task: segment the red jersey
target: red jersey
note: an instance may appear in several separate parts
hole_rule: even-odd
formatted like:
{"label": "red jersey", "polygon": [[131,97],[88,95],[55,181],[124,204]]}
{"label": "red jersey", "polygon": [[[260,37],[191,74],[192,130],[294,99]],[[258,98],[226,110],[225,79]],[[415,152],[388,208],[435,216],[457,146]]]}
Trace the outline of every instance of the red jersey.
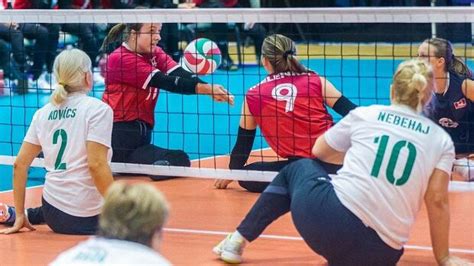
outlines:
{"label": "red jersey", "polygon": [[[222,0],[220,1],[223,5],[223,6],[227,8],[236,6],[238,4],[238,0]],[[198,6],[203,5],[201,4],[208,2],[204,0],[193,0],[193,3],[195,3],[197,7]]]}
{"label": "red jersey", "polygon": [[33,6],[32,5],[30,0],[16,0],[11,2],[13,2],[13,8],[16,9],[29,9]]}
{"label": "red jersey", "polygon": [[292,73],[281,73],[270,75],[259,84],[251,88],[246,95],[246,99],[250,112],[255,119],[261,130],[262,134],[272,149],[281,157],[285,158],[297,156],[298,157],[313,158],[311,151],[316,139],[333,125],[333,121],[325,106],[322,91],[322,86],[320,77],[314,73],[290,74]]}
{"label": "red jersey", "polygon": [[149,83],[153,75],[159,71],[166,73],[170,72],[177,68],[178,64],[159,47],[155,47],[153,53],[149,54],[138,54],[134,52],[125,44],[124,44],[109,55],[107,63],[107,74],[105,80],[106,87],[103,96],[103,101],[110,105],[114,112],[114,122],[141,120],[153,126],[154,124],[154,111],[159,92],[158,88],[150,87]]}

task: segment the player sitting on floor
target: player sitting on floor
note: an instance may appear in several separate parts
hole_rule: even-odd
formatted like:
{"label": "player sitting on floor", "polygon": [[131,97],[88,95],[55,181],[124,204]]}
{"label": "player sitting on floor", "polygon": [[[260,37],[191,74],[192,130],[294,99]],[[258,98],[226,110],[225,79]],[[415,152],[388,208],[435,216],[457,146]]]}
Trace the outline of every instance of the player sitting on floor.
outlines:
{"label": "player sitting on floor", "polygon": [[408,240],[409,234],[424,198],[427,208],[434,256],[439,265],[462,265],[464,261],[449,254],[449,218],[448,184],[454,158],[454,146],[449,136],[441,127],[421,115],[422,108],[429,102],[434,83],[431,67],[423,60],[410,60],[400,64],[393,78],[390,106],[374,105],[353,110],[337,124],[317,139],[312,151],[322,161],[345,163],[332,179],[317,161],[302,159],[285,167],[265,190],[236,230],[213,249],[223,261],[237,263],[242,261],[241,257],[245,244],[256,239],[268,225],[290,210],[296,228],[311,249],[325,258],[330,265],[396,265],[403,253],[403,246]]}
{"label": "player sitting on floor", "polygon": [[[35,113],[14,164],[13,179],[15,208],[0,204],[0,212],[5,213],[0,218],[0,223],[5,223],[14,226],[0,231],[7,234],[17,232],[23,228],[34,230],[32,224],[46,223],[54,232],[66,234],[94,234],[96,231],[99,213],[102,206],[103,196],[113,180],[111,170],[109,165],[111,157],[111,137],[113,118],[112,110],[108,105],[97,99],[87,95],[93,84],[90,58],[83,51],[76,49],[62,51],[55,59],[53,69],[57,83],[50,102]],[[43,191],[41,207],[28,209],[25,214],[25,194],[28,169],[40,152],[44,153],[44,166],[47,171]]]}

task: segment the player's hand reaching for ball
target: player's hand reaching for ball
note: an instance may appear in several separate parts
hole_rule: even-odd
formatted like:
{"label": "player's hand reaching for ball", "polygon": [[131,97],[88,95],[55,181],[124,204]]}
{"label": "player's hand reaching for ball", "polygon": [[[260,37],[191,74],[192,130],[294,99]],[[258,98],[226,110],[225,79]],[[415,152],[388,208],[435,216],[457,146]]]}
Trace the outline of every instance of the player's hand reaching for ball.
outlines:
{"label": "player's hand reaching for ball", "polygon": [[229,92],[221,85],[217,84],[198,84],[198,88],[197,93],[200,94],[207,94],[211,96],[215,101],[220,102],[226,102],[230,104],[230,105],[234,105],[234,96]]}

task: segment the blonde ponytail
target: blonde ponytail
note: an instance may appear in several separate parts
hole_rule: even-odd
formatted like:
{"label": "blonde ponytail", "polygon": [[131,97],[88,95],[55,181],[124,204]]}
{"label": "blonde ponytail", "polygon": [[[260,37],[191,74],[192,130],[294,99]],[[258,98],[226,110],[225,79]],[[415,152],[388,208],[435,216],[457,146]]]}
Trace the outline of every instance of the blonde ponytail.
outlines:
{"label": "blonde ponytail", "polygon": [[68,95],[68,93],[64,86],[60,84],[55,84],[54,86],[54,90],[51,96],[51,103],[57,106],[61,105],[66,99]]}
{"label": "blonde ponytail", "polygon": [[88,91],[89,89],[85,81],[85,74],[90,73],[92,64],[88,55],[79,49],[63,50],[55,59],[53,66],[53,73],[58,83],[54,85],[54,90],[49,101],[54,105],[59,106],[65,101],[69,93],[80,91]]}
{"label": "blonde ponytail", "polygon": [[422,109],[431,95],[431,91],[433,84],[433,75],[431,67],[425,61],[418,59],[413,59],[401,63],[398,68],[393,78],[392,91],[392,100],[394,103],[406,105],[420,113]]}

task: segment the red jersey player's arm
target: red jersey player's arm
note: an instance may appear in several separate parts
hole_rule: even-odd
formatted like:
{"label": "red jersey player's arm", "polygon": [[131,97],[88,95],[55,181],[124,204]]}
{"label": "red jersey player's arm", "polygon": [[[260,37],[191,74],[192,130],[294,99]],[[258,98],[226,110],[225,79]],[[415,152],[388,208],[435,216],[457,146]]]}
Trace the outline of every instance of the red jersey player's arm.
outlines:
{"label": "red jersey player's arm", "polygon": [[250,112],[248,105],[246,99],[242,106],[241,116],[240,121],[237,139],[231,153],[230,158],[229,169],[241,169],[246,163],[251,151],[255,137],[256,130],[257,124],[254,118]]}
{"label": "red jersey player's arm", "polygon": [[249,109],[246,99],[244,102],[242,106],[240,122],[240,127],[247,130],[252,130],[256,129],[257,125],[255,120]]}
{"label": "red jersey player's arm", "polygon": [[322,89],[322,94],[326,105],[330,107],[343,117],[353,109],[357,107],[356,105],[344,96],[342,94],[339,90],[337,90],[333,84],[328,80],[320,76]]}

